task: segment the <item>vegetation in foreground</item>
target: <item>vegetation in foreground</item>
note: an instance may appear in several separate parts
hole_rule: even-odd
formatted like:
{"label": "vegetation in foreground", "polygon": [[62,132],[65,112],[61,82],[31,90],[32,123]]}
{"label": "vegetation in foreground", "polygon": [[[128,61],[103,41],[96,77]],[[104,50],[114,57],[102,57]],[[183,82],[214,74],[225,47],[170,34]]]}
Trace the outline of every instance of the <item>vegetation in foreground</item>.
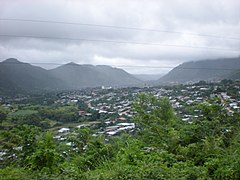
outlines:
{"label": "vegetation in foreground", "polygon": [[74,144],[74,148],[55,140],[51,131],[42,131],[38,127],[29,125],[21,125],[10,130],[1,132],[1,142],[3,149],[8,149],[4,154],[8,157],[2,161],[0,173],[2,179],[238,179],[240,176],[240,117],[238,113],[228,114],[226,110],[219,104],[217,99],[197,105],[203,116],[194,119],[190,122],[181,120],[175,114],[167,98],[163,98],[159,100],[150,95],[142,94],[134,100],[133,109],[137,112],[134,118],[137,127],[132,134],[121,134],[120,136],[108,138],[102,135],[97,137],[92,136],[92,130],[87,128],[77,130],[74,134],[69,134],[68,139]]}

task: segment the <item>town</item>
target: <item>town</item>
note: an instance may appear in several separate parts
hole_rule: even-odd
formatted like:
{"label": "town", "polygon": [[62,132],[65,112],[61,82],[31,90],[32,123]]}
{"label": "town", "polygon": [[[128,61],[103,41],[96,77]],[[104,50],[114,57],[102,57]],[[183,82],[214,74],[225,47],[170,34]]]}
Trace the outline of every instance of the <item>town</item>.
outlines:
{"label": "town", "polygon": [[14,120],[19,117],[24,118],[30,116],[36,119],[30,122],[22,121],[25,123],[39,126],[45,129],[50,129],[54,131],[57,139],[66,139],[62,137],[77,128],[88,127],[93,127],[95,130],[94,136],[100,134],[104,134],[108,136],[116,135],[122,132],[130,132],[134,131],[135,125],[133,121],[133,117],[135,113],[132,107],[132,104],[134,100],[139,94],[144,93],[150,94],[158,98],[167,97],[169,100],[177,115],[184,121],[191,123],[191,120],[195,119],[202,115],[197,106],[198,103],[206,103],[211,99],[225,108],[229,114],[240,111],[240,81],[223,80],[223,81],[216,83],[208,83],[204,81],[200,81],[199,83],[184,85],[149,87],[140,88],[136,87],[121,88],[103,87],[87,89],[76,91],[63,92],[44,95],[44,97],[24,97],[12,99],[4,98],[0,98],[1,107],[7,110],[9,117],[2,122],[2,127],[7,128],[14,124]]}

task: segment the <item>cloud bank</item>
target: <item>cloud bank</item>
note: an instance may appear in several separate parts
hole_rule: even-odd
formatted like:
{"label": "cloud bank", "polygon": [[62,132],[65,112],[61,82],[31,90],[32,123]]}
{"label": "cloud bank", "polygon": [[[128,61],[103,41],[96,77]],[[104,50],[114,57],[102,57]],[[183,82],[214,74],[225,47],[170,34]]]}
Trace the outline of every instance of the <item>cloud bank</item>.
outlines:
{"label": "cloud bank", "polygon": [[[114,66],[139,66],[172,67],[186,61],[227,57],[235,57],[240,55],[240,1],[232,0],[197,0],[193,1],[185,0],[170,0],[166,1],[152,0],[133,0],[129,1],[125,0],[50,0],[33,1],[31,0],[12,0],[10,1],[0,0],[0,35],[32,36],[32,38],[27,37],[9,37],[0,36],[0,61],[13,56],[21,61],[33,63],[50,63],[63,64],[71,61],[82,64],[106,64]],[[130,73],[163,73],[169,71],[171,68],[150,68],[122,67]],[[84,25],[53,23],[46,23],[22,21],[5,20],[7,19],[17,19],[51,21],[71,22],[85,24]],[[123,29],[98,26],[86,26],[86,24],[104,25],[122,27],[135,27],[139,29]],[[33,37],[48,37],[67,38],[65,39],[33,38]],[[87,40],[94,40],[113,41],[109,42],[84,41]],[[140,42],[144,44],[124,43],[116,43],[119,42]],[[49,65],[41,65],[47,68],[52,68],[55,66]],[[141,29],[162,30],[160,31],[146,31]],[[213,35],[217,37],[203,36],[201,35]],[[210,47],[208,48],[191,48],[193,47]],[[74,39],[86,39],[84,40],[72,40]],[[170,33],[172,32],[183,32],[181,33]],[[167,45],[178,45],[176,46],[165,46]],[[219,48],[218,50],[211,48]]]}

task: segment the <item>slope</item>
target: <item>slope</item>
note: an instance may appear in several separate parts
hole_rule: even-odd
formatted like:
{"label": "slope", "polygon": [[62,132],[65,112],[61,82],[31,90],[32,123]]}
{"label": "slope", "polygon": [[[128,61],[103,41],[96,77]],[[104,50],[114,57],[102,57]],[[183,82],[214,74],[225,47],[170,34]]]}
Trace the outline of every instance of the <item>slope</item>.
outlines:
{"label": "slope", "polygon": [[76,89],[88,87],[107,86],[124,86],[137,85],[142,82],[141,81],[133,77],[133,76],[121,69],[113,68],[109,66],[105,66],[99,65],[100,66],[86,65],[80,65],[73,63],[69,63],[54,69],[50,70],[50,72],[54,77],[58,77],[59,78],[63,81],[68,89]]}
{"label": "slope", "polygon": [[27,63],[23,63],[14,58],[10,58],[0,63],[0,85],[1,89],[0,90],[3,94],[5,93],[9,94],[10,93],[35,92],[45,90],[50,90],[62,88],[61,87],[62,82],[58,79],[51,76],[48,71],[42,68],[35,66],[33,66]]}
{"label": "slope", "polygon": [[175,83],[179,83],[196,82],[202,80],[218,80],[226,78],[228,78],[228,75],[238,69],[240,69],[240,57],[236,58],[228,58],[213,60],[207,60],[191,62],[187,62],[180,65],[176,67],[172,70],[169,73],[158,80],[158,83],[166,84]]}

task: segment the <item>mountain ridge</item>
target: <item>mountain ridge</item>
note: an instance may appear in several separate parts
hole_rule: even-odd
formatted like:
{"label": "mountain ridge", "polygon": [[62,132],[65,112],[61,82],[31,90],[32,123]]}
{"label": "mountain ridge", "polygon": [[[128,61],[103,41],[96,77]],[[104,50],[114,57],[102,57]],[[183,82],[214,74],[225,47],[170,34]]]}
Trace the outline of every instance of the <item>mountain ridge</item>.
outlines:
{"label": "mountain ridge", "polygon": [[0,82],[1,92],[8,91],[12,93],[18,92],[19,90],[25,92],[30,92],[28,91],[35,92],[42,90],[58,89],[61,87],[61,83],[62,83],[60,80],[53,77],[48,73],[48,71],[40,67],[31,65],[31,64],[21,62],[13,58],[10,58],[2,62],[0,62]]}
{"label": "mountain ridge", "polygon": [[77,64],[73,66],[69,66],[69,64],[66,64],[61,66],[54,69],[50,70],[50,72],[54,77],[58,77],[59,78],[68,84],[69,88],[73,89],[76,88],[92,87],[101,86],[124,86],[137,85],[141,83],[141,81],[135,78],[135,77],[123,70],[118,68],[114,68],[110,66],[104,65],[96,65],[98,66],[90,65],[81,65]]}
{"label": "mountain ridge", "polygon": [[121,87],[124,86],[137,86],[142,83],[142,82],[134,77],[130,74],[123,70],[109,66],[104,65],[100,66],[96,66],[87,64],[81,65],[71,62],[50,70],[47,70],[41,67],[22,62],[14,58],[10,58],[0,62],[0,94],[13,94],[19,92],[25,93],[32,92],[48,91],[55,90],[75,90],[88,87],[107,86]]}
{"label": "mountain ridge", "polygon": [[240,79],[240,57],[235,58],[225,58],[212,60],[192,61],[183,63],[176,67],[156,81],[148,81],[140,80],[135,76],[119,68],[116,68],[106,65],[77,64],[73,62],[68,63],[53,69],[47,70],[41,67],[32,65],[28,63],[22,62],[14,58],[10,58],[0,62],[0,94],[9,94],[20,93],[37,92],[57,90],[77,90],[83,88],[105,86],[119,87],[138,86],[143,86],[146,82],[150,85],[169,84],[174,84],[196,82],[203,80],[208,81],[213,81],[225,79],[229,79],[236,80]]}
{"label": "mountain ridge", "polygon": [[213,81],[220,80],[226,78],[230,78],[229,74],[240,68],[240,57],[236,57],[238,58],[224,58],[212,60],[192,61],[183,63],[178,66],[174,68],[168,73],[157,81],[157,83],[162,84],[175,84],[182,83],[197,82],[202,80],[209,81]]}

